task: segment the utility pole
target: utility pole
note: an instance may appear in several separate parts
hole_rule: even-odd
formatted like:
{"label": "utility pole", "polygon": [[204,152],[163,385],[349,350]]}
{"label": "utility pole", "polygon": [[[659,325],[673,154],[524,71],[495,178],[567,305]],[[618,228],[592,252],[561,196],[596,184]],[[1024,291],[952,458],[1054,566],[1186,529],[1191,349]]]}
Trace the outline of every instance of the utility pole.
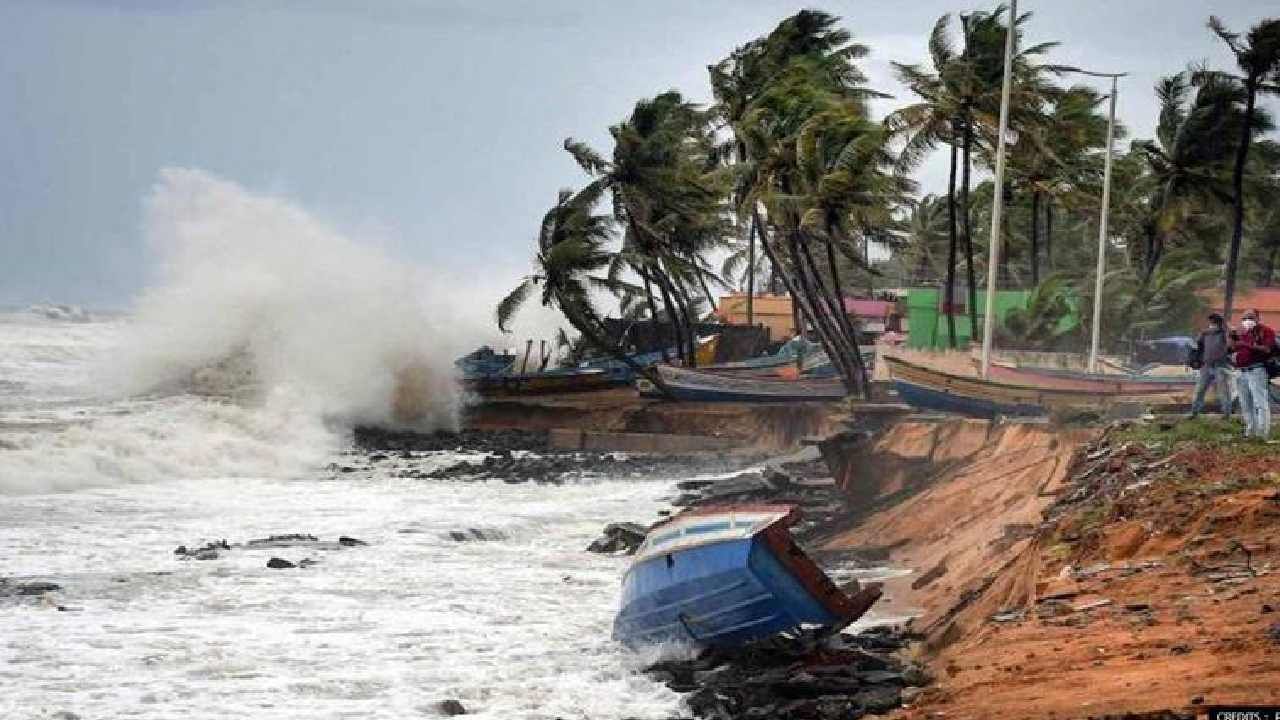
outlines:
{"label": "utility pole", "polygon": [[983,328],[983,341],[981,359],[981,375],[984,379],[988,376],[995,320],[994,315],[997,270],[999,262],[999,251],[1006,154],[1006,140],[1012,79],[1012,63],[1016,48],[1017,0],[1011,0],[1009,20],[1006,35],[1003,75],[997,144],[994,193],[987,273],[987,287]]}
{"label": "utility pole", "polygon": [[1091,345],[1087,368],[1090,373],[1097,372],[1097,362],[1100,344],[1100,325],[1109,217],[1110,190],[1112,171],[1115,117],[1118,88],[1118,81],[1125,73],[1112,74],[1085,72],[1085,74],[1111,78],[1112,82],[1107,138],[1107,148],[1104,163],[1104,178],[1100,217],[1091,335]]}

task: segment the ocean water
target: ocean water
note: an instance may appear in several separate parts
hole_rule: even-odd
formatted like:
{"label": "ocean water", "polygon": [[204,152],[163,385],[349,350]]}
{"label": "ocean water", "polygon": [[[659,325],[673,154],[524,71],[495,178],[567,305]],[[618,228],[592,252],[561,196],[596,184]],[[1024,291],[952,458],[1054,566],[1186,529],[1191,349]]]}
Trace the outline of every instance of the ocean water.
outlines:
{"label": "ocean water", "polygon": [[[0,718],[42,718],[69,711],[83,718],[397,718],[434,716],[437,701],[456,698],[478,718],[662,718],[679,714],[679,696],[636,673],[646,660],[621,649],[608,638],[624,560],[585,553],[582,548],[611,520],[653,518],[671,492],[671,479],[600,478],[556,487],[394,478],[397,463],[425,466],[459,459],[448,452],[370,465],[348,455],[343,427],[309,403],[308,395],[282,383],[254,401],[234,402],[172,390],[125,394],[107,391],[103,372],[136,336],[131,317],[105,317],[83,322],[12,311],[0,315],[0,577],[56,581],[63,589],[45,598],[0,599]],[[328,541],[347,534],[369,545],[336,549],[298,547],[237,549],[209,561],[181,560],[172,550],[224,538],[234,543],[280,533],[310,533]],[[456,543],[447,533],[470,528],[497,530],[503,539]],[[276,570],[265,567],[271,556],[318,561],[306,568]],[[356,465],[357,473],[335,472],[330,463]]]}

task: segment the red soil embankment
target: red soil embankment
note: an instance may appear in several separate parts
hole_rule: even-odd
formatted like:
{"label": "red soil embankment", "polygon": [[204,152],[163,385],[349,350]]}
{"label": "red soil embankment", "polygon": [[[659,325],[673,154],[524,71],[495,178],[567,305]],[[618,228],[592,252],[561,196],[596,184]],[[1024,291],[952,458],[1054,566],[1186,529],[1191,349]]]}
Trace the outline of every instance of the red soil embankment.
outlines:
{"label": "red soil embankment", "polygon": [[1024,547],[1065,472],[1077,444],[1088,436],[1080,431],[1064,433],[1036,425],[994,425],[988,421],[956,420],[944,422],[900,422],[877,437],[869,450],[851,463],[843,479],[847,491],[867,504],[900,500],[862,520],[857,526],[829,540],[823,550],[859,549],[887,557],[890,564],[916,569],[912,575],[887,581],[888,610],[919,610],[922,614],[916,625],[933,623],[962,593],[1006,563]]}
{"label": "red soil embankment", "polygon": [[[1201,716],[1210,704],[1280,704],[1280,540],[1280,447],[1238,442],[1231,426],[1206,441],[1204,430],[1171,423],[1115,429],[1081,447],[1096,432],[1029,426],[990,427],[983,446],[951,463],[936,463],[923,488],[829,541],[828,549],[886,547],[891,562],[912,567],[916,572],[889,585],[895,602],[917,605],[923,613],[912,625],[926,637],[919,650],[938,681],[896,714],[907,718],[1160,718]],[[896,449],[908,463],[926,452],[937,459],[942,433],[958,433],[958,440],[976,441],[976,425],[929,430],[912,423],[879,437],[879,464]]]}

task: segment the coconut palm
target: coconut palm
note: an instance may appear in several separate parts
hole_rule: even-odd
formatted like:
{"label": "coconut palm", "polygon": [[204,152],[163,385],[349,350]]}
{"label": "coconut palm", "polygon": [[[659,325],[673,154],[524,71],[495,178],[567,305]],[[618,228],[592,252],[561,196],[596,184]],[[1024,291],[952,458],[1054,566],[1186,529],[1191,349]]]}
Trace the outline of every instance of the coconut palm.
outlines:
{"label": "coconut palm", "polygon": [[[942,141],[952,147],[947,199],[960,215],[959,226],[953,219],[950,224],[965,252],[971,337],[977,334],[976,277],[970,196],[972,153],[994,145],[1002,81],[1007,7],[1002,4],[990,12],[978,11],[959,15],[961,47],[957,49],[951,38],[951,17],[945,14],[935,23],[928,42],[934,72],[928,72],[919,66],[895,64],[895,73],[922,101],[892,114],[887,122],[906,137],[902,158],[911,167]],[[1033,125],[1045,96],[1052,91],[1045,79],[1045,72],[1056,68],[1037,61],[1058,43],[1044,43],[1018,50],[1013,60],[1012,126],[1016,129]],[[950,254],[945,292],[948,308],[953,302],[955,278],[955,252]],[[955,345],[954,316],[948,312],[949,339]],[[1020,26],[1031,18],[1028,12],[1015,19],[1014,26],[1020,37]],[[957,153],[960,167],[959,194],[956,183]]]}
{"label": "coconut palm", "polygon": [[1222,39],[1234,55],[1241,74],[1233,77],[1243,86],[1245,97],[1244,121],[1239,129],[1232,172],[1233,230],[1225,274],[1224,306],[1226,316],[1230,317],[1234,296],[1237,268],[1243,234],[1245,209],[1244,176],[1253,137],[1261,127],[1261,120],[1255,113],[1259,93],[1280,93],[1280,19],[1266,19],[1254,26],[1245,36],[1229,31],[1219,18],[1211,16],[1207,24],[1212,32]]}
{"label": "coconut palm", "polygon": [[1136,248],[1141,263],[1140,282],[1146,282],[1155,272],[1169,243],[1188,227],[1189,220],[1206,210],[1232,203],[1231,187],[1226,183],[1228,159],[1235,153],[1236,131],[1243,122],[1240,88],[1229,79],[1216,76],[1203,76],[1193,96],[1187,73],[1180,73],[1160,80],[1155,87],[1161,110],[1155,139],[1137,142],[1131,147],[1145,162],[1145,174],[1136,188],[1144,200],[1142,225],[1143,241]]}
{"label": "coconut palm", "polygon": [[948,247],[949,246],[947,199],[930,194],[906,204],[907,216],[896,229],[903,240],[900,250],[891,258],[892,274],[900,285],[934,284],[945,276]]}
{"label": "coconut palm", "polygon": [[[824,278],[813,252],[814,244],[825,244],[824,248],[847,259],[857,255],[850,245],[855,239],[845,232],[854,226],[843,219],[836,224],[845,235],[837,239],[803,225],[803,218],[825,176],[837,168],[818,163],[810,166],[810,174],[801,178],[797,139],[806,131],[824,149],[823,162],[831,160],[827,151],[839,145],[835,136],[849,128],[836,117],[867,119],[866,99],[882,95],[864,87],[865,77],[855,62],[869,52],[865,46],[852,42],[850,33],[838,27],[838,17],[808,9],[783,20],[771,33],[739,48],[723,62],[711,68],[712,84],[717,95],[719,114],[732,133],[731,152],[721,153],[733,159],[738,180],[734,197],[740,222],[751,228],[776,277],[792,296],[796,312],[814,331],[851,391],[869,391],[856,347],[857,343],[842,309],[838,277],[829,271]],[[824,187],[832,191],[823,201],[829,205],[841,180],[833,175]],[[851,144],[848,157],[856,155]]]}
{"label": "coconut palm", "polygon": [[616,293],[632,290],[626,283],[603,274],[613,260],[605,244],[613,237],[612,218],[607,215],[593,213],[602,195],[599,186],[590,186],[577,194],[569,190],[561,190],[556,202],[543,217],[538,232],[534,272],[526,276],[497,306],[495,316],[499,328],[505,332],[520,308],[539,290],[542,306],[559,310],[574,329],[599,352],[609,355],[627,365],[632,371],[645,376],[666,392],[660,377],[649,369],[642,368],[606,337],[600,315],[592,299],[593,291]]}
{"label": "coconut palm", "polygon": [[903,170],[914,168],[941,143],[949,145],[949,171],[946,201],[948,242],[945,272],[943,308],[947,318],[949,344],[953,349],[957,345],[954,314],[955,274],[958,245],[957,206],[956,194],[962,103],[954,80],[959,73],[960,58],[949,37],[950,14],[944,14],[936,22],[930,35],[928,46],[933,66],[932,73],[917,65],[893,63],[895,76],[922,100],[900,109],[886,118],[887,128],[903,137],[903,146],[898,158]]}
{"label": "coconut palm", "polygon": [[611,193],[615,219],[623,229],[623,248],[608,276],[616,279],[624,266],[642,279],[651,319],[658,316],[653,289],[660,296],[675,337],[673,341],[681,358],[692,365],[694,359],[695,289],[709,278],[718,283],[720,279],[709,270],[704,254],[728,233],[724,201],[730,174],[710,163],[709,115],[673,90],[650,99],[639,101],[628,118],[610,129],[615,145],[609,161],[586,145],[568,138],[564,147],[594,180],[593,187]]}
{"label": "coconut palm", "polygon": [[[1078,192],[1082,183],[1090,180],[1100,166],[1093,152],[1105,146],[1107,120],[1096,112],[1103,99],[1096,91],[1086,87],[1073,87],[1048,94],[1048,103],[1041,116],[1024,128],[1009,157],[1009,171],[1014,183],[1030,196],[1029,220],[1030,240],[1029,267],[1031,284],[1035,286],[1040,284],[1040,228],[1041,208],[1048,210],[1054,199]],[[1051,211],[1046,217],[1046,254],[1051,255]],[[1116,132],[1118,137],[1123,135],[1123,128],[1118,126]]]}

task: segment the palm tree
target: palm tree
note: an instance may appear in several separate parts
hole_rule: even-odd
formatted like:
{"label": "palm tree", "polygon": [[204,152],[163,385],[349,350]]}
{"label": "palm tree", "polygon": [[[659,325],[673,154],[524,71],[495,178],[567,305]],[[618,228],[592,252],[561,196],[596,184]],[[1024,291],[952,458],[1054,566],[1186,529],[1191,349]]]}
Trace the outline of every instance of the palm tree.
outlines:
{"label": "palm tree", "polygon": [[[764,41],[762,54],[777,70],[756,96],[736,130],[746,149],[754,181],[745,198],[753,210],[762,205],[767,211],[768,223],[757,222],[758,238],[805,320],[811,325],[851,391],[869,393],[869,382],[858,351],[857,333],[844,312],[836,254],[857,265],[867,264],[854,248],[857,233],[865,243],[874,223],[887,222],[889,213],[876,206],[885,205],[904,183],[890,171],[895,160],[885,150],[886,133],[868,118],[866,99],[880,95],[862,86],[866,79],[852,62],[866,54],[865,47],[849,42],[850,33],[834,28],[838,18],[807,10],[785,21]],[[826,251],[826,276],[813,252],[816,244]]]}
{"label": "palm tree", "polygon": [[711,144],[708,114],[673,90],[637,103],[628,119],[609,129],[615,143],[610,161],[582,143],[567,138],[565,147],[584,170],[595,179],[592,186],[612,194],[615,219],[623,229],[623,248],[609,276],[617,278],[623,265],[642,279],[652,320],[657,318],[654,287],[662,299],[679,356],[689,364],[694,364],[695,337],[693,322],[696,317],[695,288],[710,278],[720,281],[708,268],[704,254],[727,234],[724,200],[730,175],[709,159]]}
{"label": "palm tree", "polygon": [[[934,69],[932,73],[912,65],[894,64],[897,76],[923,101],[895,112],[887,122],[906,137],[902,157],[907,167],[916,164],[941,141],[952,147],[948,189],[949,215],[960,214],[959,226],[951,219],[949,231],[957,236],[949,255],[945,295],[948,309],[954,303],[955,255],[962,240],[965,249],[971,338],[977,335],[976,275],[970,199],[972,152],[994,145],[1002,81],[1007,7],[1002,4],[989,12],[978,11],[959,15],[962,48],[957,51],[950,37],[950,15],[941,16],[930,33],[929,50]],[[1031,126],[1044,97],[1051,91],[1044,79],[1044,72],[1056,67],[1037,64],[1034,60],[1058,44],[1044,43],[1019,50],[1014,59],[1013,128]],[[947,312],[950,343],[955,346],[954,316]],[[1031,17],[1025,12],[1014,21],[1015,30]],[[957,159],[961,168],[958,198],[956,188]]]}
{"label": "palm tree", "polygon": [[900,251],[894,254],[892,261],[896,266],[894,274],[898,283],[905,285],[928,284],[936,282],[945,275],[947,254],[949,245],[947,207],[946,199],[931,194],[907,204],[908,214],[898,230],[906,239]]}
{"label": "palm tree", "polygon": [[[990,12],[978,11],[961,15],[961,26],[964,48],[954,81],[961,101],[961,151],[962,171],[960,204],[963,209],[962,230],[967,254],[972,328],[976,333],[976,279],[970,196],[971,155],[977,151],[987,167],[993,167],[1003,73],[1004,48],[1010,24],[1005,20],[1009,8],[1002,3]],[[1037,60],[1057,46],[1057,42],[1047,42],[1028,47],[1023,47],[1021,27],[1032,17],[1029,12],[1012,19],[1017,51],[1012,62],[1013,80],[1010,99],[1010,127],[1021,136],[1032,131],[1044,120],[1046,102],[1058,91],[1047,81],[1046,74],[1060,71],[1060,66],[1042,63]],[[1009,275],[1010,253],[1002,251],[999,272]]]}
{"label": "palm tree", "polygon": [[1238,261],[1244,228],[1244,174],[1253,137],[1259,126],[1255,111],[1258,95],[1262,93],[1280,93],[1280,19],[1266,19],[1254,26],[1245,37],[1229,31],[1219,18],[1211,16],[1208,23],[1209,29],[1225,42],[1236,59],[1241,75],[1234,78],[1242,84],[1245,94],[1244,120],[1239,130],[1232,174],[1233,231],[1226,269],[1224,298],[1225,316],[1231,317]]}
{"label": "palm tree", "polygon": [[957,346],[954,313],[955,278],[958,237],[956,195],[960,127],[962,115],[961,101],[954,82],[960,61],[948,35],[950,15],[945,13],[935,24],[930,36],[928,45],[934,72],[930,73],[919,66],[893,63],[895,74],[922,101],[897,110],[886,119],[886,124],[893,132],[903,135],[904,141],[899,160],[903,170],[915,167],[942,142],[950,147],[947,199],[947,218],[948,245],[945,272],[943,308],[947,318],[949,344],[953,348]]}
{"label": "palm tree", "polygon": [[644,375],[665,392],[665,386],[658,375],[650,369],[641,367],[606,337],[600,315],[592,299],[592,292],[598,290],[616,293],[631,289],[625,283],[597,273],[608,269],[613,257],[606,247],[613,234],[611,217],[593,212],[602,194],[599,186],[589,186],[576,194],[568,190],[560,191],[556,203],[548,210],[539,226],[534,273],[524,277],[516,288],[500,301],[495,312],[498,327],[505,332],[518,311],[536,291],[541,290],[540,302],[543,306],[558,309],[582,338],[596,349],[624,363],[635,373]]}
{"label": "palm tree", "polygon": [[[1046,255],[1050,249],[1051,215],[1050,205],[1055,198],[1076,192],[1082,180],[1090,179],[1098,163],[1091,152],[1105,146],[1107,119],[1095,113],[1103,99],[1096,91],[1085,86],[1052,91],[1047,97],[1048,104],[1041,117],[1026,126],[1010,155],[1009,168],[1014,182],[1030,195],[1029,221],[1030,237],[1029,265],[1031,285],[1040,284],[1040,221],[1042,204],[1049,212],[1046,216]],[[1123,136],[1123,127],[1117,127],[1117,137]]]}
{"label": "palm tree", "polygon": [[1232,194],[1225,181],[1227,159],[1234,155],[1235,131],[1244,121],[1240,112],[1241,94],[1239,87],[1229,79],[1216,76],[1203,76],[1193,97],[1186,72],[1159,80],[1155,89],[1162,108],[1155,139],[1135,142],[1132,148],[1145,162],[1145,174],[1136,188],[1144,199],[1143,241],[1136,249],[1142,264],[1138,282],[1146,283],[1155,272],[1170,240],[1186,227],[1189,220],[1206,209],[1232,203]]}
{"label": "palm tree", "polygon": [[[857,221],[840,216],[847,210],[835,199],[836,189],[856,175],[832,175],[834,159],[845,153],[849,163],[873,156],[857,152],[873,142],[852,119],[867,120],[866,99],[882,95],[864,87],[866,78],[854,62],[867,54],[867,47],[852,42],[850,33],[838,27],[838,17],[807,9],[783,20],[772,32],[741,47],[710,71],[719,103],[720,115],[733,134],[731,150],[722,154],[733,158],[738,180],[735,201],[740,223],[751,228],[776,277],[792,296],[796,314],[812,327],[850,391],[870,392],[857,350],[856,333],[843,312],[838,271],[830,260],[838,254],[847,259],[857,256],[851,246]],[[814,206],[819,192],[834,218],[831,223],[805,224],[805,213]],[[803,134],[822,150],[820,159],[809,163],[802,178],[799,140]],[[812,249],[819,243],[829,252],[825,276]]]}

